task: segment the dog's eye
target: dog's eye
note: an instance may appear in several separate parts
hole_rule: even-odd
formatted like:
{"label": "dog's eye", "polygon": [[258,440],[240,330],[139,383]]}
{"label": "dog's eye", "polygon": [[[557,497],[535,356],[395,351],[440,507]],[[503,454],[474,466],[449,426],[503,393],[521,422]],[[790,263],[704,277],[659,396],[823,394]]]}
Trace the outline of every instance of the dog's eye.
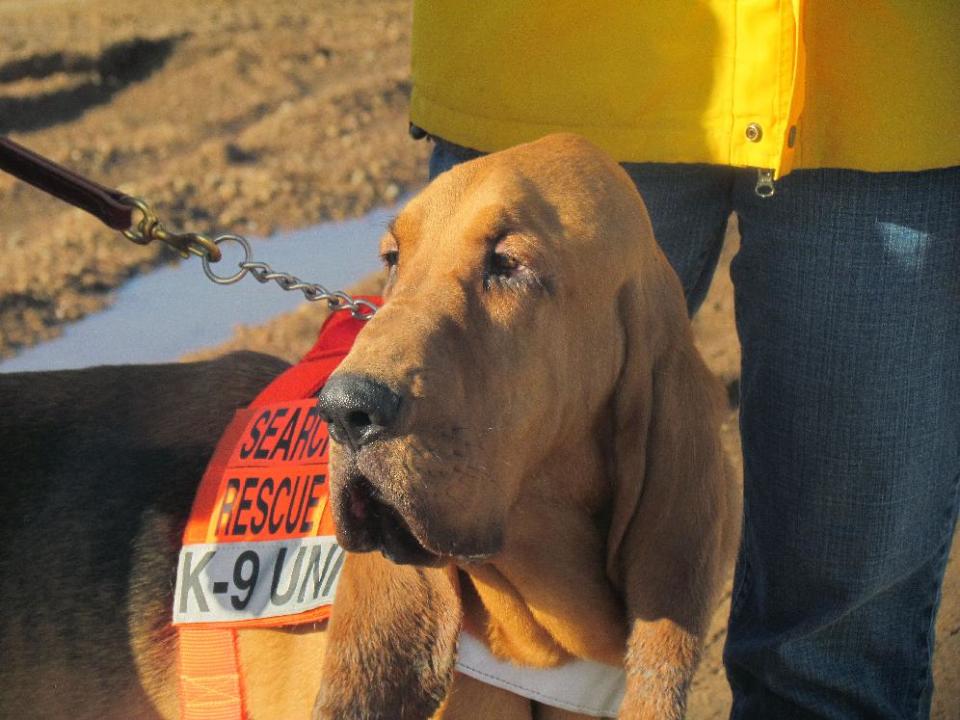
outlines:
{"label": "dog's eye", "polygon": [[399,250],[390,250],[381,254],[381,259],[389,270],[393,268],[397,265],[399,258]]}
{"label": "dog's eye", "polygon": [[487,270],[489,275],[507,277],[514,273],[520,266],[520,262],[513,256],[506,253],[493,251],[488,258],[488,266]]}
{"label": "dog's eye", "polygon": [[382,293],[385,298],[389,295],[396,281],[398,272],[399,250],[395,244],[392,243],[381,247],[380,257],[387,271],[387,278]]}
{"label": "dog's eye", "polygon": [[498,286],[518,290],[526,287],[535,281],[535,275],[518,257],[498,246],[487,255],[483,276],[484,289],[489,289],[494,286]]}

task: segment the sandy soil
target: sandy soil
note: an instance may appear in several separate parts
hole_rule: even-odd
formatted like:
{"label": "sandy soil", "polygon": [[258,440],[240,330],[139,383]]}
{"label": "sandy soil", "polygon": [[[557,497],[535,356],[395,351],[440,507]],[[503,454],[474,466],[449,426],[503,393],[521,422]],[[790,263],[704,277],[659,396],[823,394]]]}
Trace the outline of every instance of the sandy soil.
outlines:
{"label": "sandy soil", "polygon": [[[353,215],[392,199],[425,181],[427,145],[407,138],[409,3],[391,1],[313,2],[236,0],[230,3],[126,0],[0,0],[0,132],[9,132],[19,141],[107,184],[150,198],[171,227],[256,233]],[[78,211],[71,210],[0,175],[0,355],[54,335],[61,324],[102,307],[112,289],[132,275],[171,259],[171,252],[130,245]],[[706,360],[735,393],[740,351],[733,326],[729,262],[736,249],[736,232],[732,230],[714,286],[694,324]],[[938,720],[960,719],[960,573],[955,552],[944,587],[934,668],[937,685],[933,716]],[[240,328],[232,341],[201,356],[238,348],[258,349],[295,360],[310,344],[326,314],[320,307],[309,304],[262,327]],[[702,667],[693,685],[690,720],[718,720],[728,713],[729,697],[720,662],[729,596],[716,612]],[[739,459],[736,409],[732,409],[724,433],[732,459]],[[362,282],[365,291],[377,288],[377,277]]]}

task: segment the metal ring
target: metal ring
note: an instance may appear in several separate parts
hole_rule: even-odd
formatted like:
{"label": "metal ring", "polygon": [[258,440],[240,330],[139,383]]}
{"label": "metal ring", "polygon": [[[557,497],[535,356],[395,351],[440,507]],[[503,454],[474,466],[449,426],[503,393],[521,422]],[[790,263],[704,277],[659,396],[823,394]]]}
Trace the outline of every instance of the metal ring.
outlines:
{"label": "metal ring", "polygon": [[244,252],[244,256],[238,265],[242,268],[236,273],[229,276],[224,276],[218,275],[211,269],[209,257],[204,256],[201,258],[204,272],[211,281],[218,284],[225,285],[236,283],[246,275],[250,270],[242,266],[249,261],[252,253],[250,245],[246,239],[236,235],[227,234],[216,237],[213,241],[218,247],[221,243],[230,241],[238,243],[242,248]]}
{"label": "metal ring", "polygon": [[355,307],[352,311],[353,318],[364,320],[369,320],[375,315],[379,308],[377,305],[361,298],[354,298],[353,302]]}

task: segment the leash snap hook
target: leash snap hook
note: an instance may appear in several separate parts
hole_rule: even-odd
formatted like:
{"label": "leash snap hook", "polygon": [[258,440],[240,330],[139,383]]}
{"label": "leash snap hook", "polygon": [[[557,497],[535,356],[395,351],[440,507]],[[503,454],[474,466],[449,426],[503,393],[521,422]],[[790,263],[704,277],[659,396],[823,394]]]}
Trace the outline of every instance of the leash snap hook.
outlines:
{"label": "leash snap hook", "polygon": [[190,253],[217,263],[221,258],[221,252],[215,241],[203,234],[194,232],[182,233],[174,233],[167,230],[149,204],[141,198],[123,195],[122,201],[141,213],[140,221],[123,232],[124,237],[137,244],[146,245],[156,239],[176,250],[184,258],[188,258]]}
{"label": "leash snap hook", "polygon": [[185,258],[192,254],[212,262],[217,262],[221,259],[222,253],[215,241],[205,234],[193,232],[183,233],[170,233],[161,227],[157,239],[175,248]]}

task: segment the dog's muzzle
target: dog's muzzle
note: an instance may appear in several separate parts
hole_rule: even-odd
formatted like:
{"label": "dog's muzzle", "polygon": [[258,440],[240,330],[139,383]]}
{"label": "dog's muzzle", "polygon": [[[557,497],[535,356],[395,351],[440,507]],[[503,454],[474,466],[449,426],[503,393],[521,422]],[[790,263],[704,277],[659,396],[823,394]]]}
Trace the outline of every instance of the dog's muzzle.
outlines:
{"label": "dog's muzzle", "polygon": [[352,552],[365,552],[377,550],[394,563],[427,566],[436,566],[442,564],[440,557],[427,549],[416,539],[405,520],[395,507],[384,501],[372,483],[359,472],[353,472],[345,479],[335,512],[338,542],[345,549]]}

